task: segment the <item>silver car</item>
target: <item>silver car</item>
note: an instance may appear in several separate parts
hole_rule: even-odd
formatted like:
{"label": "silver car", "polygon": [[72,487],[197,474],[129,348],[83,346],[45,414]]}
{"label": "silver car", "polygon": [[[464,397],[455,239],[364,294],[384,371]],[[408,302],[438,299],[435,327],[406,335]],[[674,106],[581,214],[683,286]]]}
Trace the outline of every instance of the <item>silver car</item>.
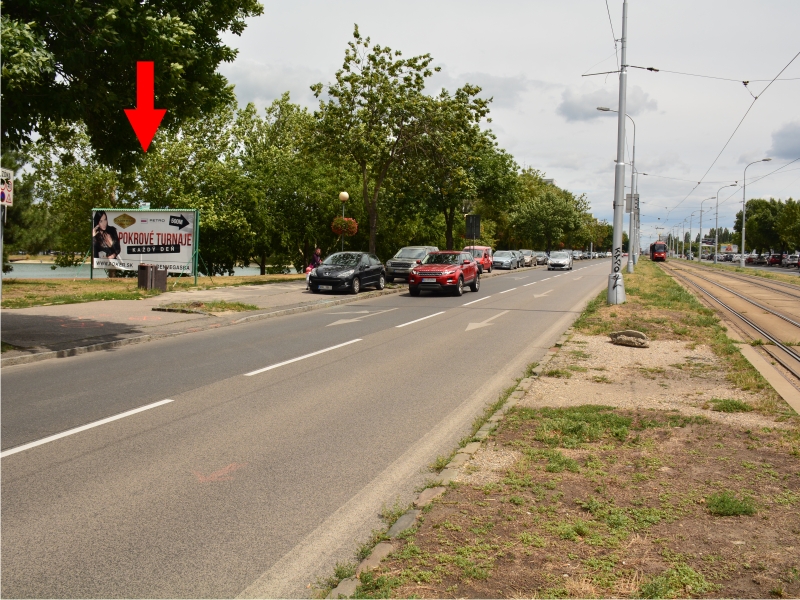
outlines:
{"label": "silver car", "polygon": [[409,272],[416,266],[417,262],[423,260],[429,253],[438,251],[438,248],[433,246],[411,246],[401,248],[392,258],[386,262],[386,282],[393,282],[396,277],[408,279]]}
{"label": "silver car", "polygon": [[542,265],[547,264],[549,258],[546,253],[547,252],[541,251],[534,251],[533,253],[536,265]]}
{"label": "silver car", "polygon": [[496,251],[493,256],[493,267],[497,269],[515,269],[520,266],[518,259],[514,251]]}
{"label": "silver car", "polygon": [[550,259],[548,265],[548,271],[557,269],[572,270],[573,266],[573,257],[571,252],[563,251],[556,251],[550,253]]}

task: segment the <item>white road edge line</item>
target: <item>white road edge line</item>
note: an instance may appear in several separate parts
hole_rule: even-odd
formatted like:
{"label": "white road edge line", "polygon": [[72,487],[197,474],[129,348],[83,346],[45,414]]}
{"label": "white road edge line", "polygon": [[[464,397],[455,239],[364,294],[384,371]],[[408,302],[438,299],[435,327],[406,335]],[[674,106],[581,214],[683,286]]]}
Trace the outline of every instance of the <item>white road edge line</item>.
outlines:
{"label": "white road edge line", "polygon": [[412,324],[443,314],[447,311],[442,311],[437,313],[429,315],[425,317],[418,319],[396,326],[396,328],[401,328],[406,326]]}
{"label": "white road edge line", "polygon": [[278,363],[244,374],[244,376],[251,376],[289,364],[308,358],[339,348],[361,341],[363,340],[359,338],[340,344],[333,346],[311,353]]}
{"label": "white road edge line", "polygon": [[491,297],[491,294],[490,296],[486,296],[470,302],[464,304],[461,306],[467,306],[483,300],[487,299]]}
{"label": "white road edge line", "polygon": [[0,453],[0,458],[4,458],[10,455],[66,437],[116,420],[118,420],[174,401],[171,399],[166,399],[106,418],[75,428],[32,442],[15,447]]}
{"label": "white road edge line", "polygon": [[512,291],[513,291],[518,288],[515,287],[504,291],[498,292],[501,294],[506,293]]}

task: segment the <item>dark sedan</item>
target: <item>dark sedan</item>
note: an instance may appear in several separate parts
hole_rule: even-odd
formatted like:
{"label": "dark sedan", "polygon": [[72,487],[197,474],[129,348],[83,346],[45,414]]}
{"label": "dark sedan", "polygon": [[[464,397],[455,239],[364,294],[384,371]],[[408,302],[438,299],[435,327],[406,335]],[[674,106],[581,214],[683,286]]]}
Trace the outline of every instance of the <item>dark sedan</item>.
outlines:
{"label": "dark sedan", "polygon": [[314,294],[323,291],[344,291],[358,294],[363,287],[373,286],[380,290],[384,289],[386,273],[383,265],[375,255],[364,252],[340,252],[328,256],[319,267],[311,271],[309,278],[309,288]]}

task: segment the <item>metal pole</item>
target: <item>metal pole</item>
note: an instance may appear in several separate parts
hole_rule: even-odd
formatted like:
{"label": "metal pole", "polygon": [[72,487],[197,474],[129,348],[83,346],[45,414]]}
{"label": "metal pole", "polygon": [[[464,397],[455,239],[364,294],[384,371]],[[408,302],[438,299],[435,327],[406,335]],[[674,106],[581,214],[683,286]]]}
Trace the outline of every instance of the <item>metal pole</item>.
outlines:
{"label": "metal pole", "polygon": [[685,258],[685,218],[681,225],[682,234],[681,247],[681,256]]}
{"label": "metal pole", "polygon": [[634,273],[633,249],[635,240],[634,229],[635,214],[636,210],[635,205],[635,188],[634,184],[635,170],[635,151],[636,129],[635,122],[630,116],[626,115],[630,119],[633,124],[633,140],[632,149],[631,172],[631,211],[629,217],[629,242],[627,268],[628,273]]}
{"label": "metal pole", "polygon": [[745,267],[745,258],[744,254],[745,250],[745,234],[746,212],[746,171],[748,167],[759,162],[766,162],[771,161],[771,158],[765,158],[758,161],[755,161],[747,165],[744,170],[743,189],[742,218],[742,253],[740,256],[740,267]]}
{"label": "metal pole", "polygon": [[[345,212],[345,204],[346,203],[342,202],[342,216],[344,220]],[[343,253],[343,246],[344,234],[342,230],[341,241],[341,245],[342,251]]]}
{"label": "metal pole", "polygon": [[716,265],[718,262],[717,257],[719,245],[718,211],[719,201],[719,192],[726,187],[735,187],[737,184],[729,184],[731,185],[721,187],[716,194],[715,224],[715,242],[714,257],[713,261]]}
{"label": "metal pole", "polygon": [[622,235],[624,223],[624,186],[625,166],[624,162],[627,66],[627,15],[628,1],[624,0],[621,45],[621,56],[619,84],[618,128],[617,151],[615,169],[615,182],[612,259],[612,267],[608,282],[607,300],[609,304],[623,304],[626,299],[623,278],[621,270],[622,246]]}

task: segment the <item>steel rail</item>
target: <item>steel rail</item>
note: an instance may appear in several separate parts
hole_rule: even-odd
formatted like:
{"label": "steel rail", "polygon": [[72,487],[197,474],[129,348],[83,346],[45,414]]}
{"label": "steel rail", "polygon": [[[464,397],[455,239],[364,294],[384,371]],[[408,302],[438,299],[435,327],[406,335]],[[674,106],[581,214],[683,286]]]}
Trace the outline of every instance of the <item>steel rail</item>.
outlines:
{"label": "steel rail", "polygon": [[786,321],[800,329],[800,323],[751,299],[717,282],[697,274],[690,274],[690,276],[698,278],[713,284],[723,289],[745,301],[765,311]]}
{"label": "steel rail", "polygon": [[[700,265],[694,264],[693,267],[705,270],[710,273],[718,273],[730,278],[746,282],[763,284],[767,282],[782,287],[800,292],[800,286],[796,286],[792,284],[761,277],[728,273],[725,269],[717,269],[711,268],[706,265]],[[765,288],[784,294],[790,297],[800,299],[800,294],[794,294],[789,292],[784,289],[780,289],[769,285],[764,285]]]}
{"label": "steel rail", "polygon": [[[674,276],[678,277],[704,294],[716,302],[737,318],[766,338],[789,356],[800,364],[800,355],[789,347],[785,346],[782,342],[729,306],[704,288],[683,275],[678,274],[674,269],[667,268]],[[769,350],[767,346],[761,346],[769,354],[795,377],[800,379],[800,370],[793,366],[788,364]]]}

